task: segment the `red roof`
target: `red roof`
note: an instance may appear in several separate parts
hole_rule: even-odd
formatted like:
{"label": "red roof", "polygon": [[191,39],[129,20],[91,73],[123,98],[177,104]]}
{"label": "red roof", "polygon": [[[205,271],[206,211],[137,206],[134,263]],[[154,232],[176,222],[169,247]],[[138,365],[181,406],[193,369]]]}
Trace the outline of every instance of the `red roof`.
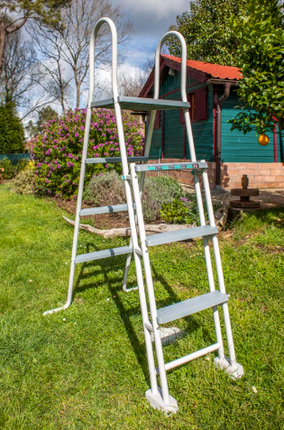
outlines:
{"label": "red roof", "polygon": [[[203,62],[201,61],[187,60],[187,66],[198,71],[203,72],[209,75],[213,78],[221,79],[240,80],[242,76],[240,69],[236,67],[232,66],[226,66],[209,63]],[[163,54],[160,56],[166,60],[170,60],[175,62],[181,64],[181,58],[169,55]]]}

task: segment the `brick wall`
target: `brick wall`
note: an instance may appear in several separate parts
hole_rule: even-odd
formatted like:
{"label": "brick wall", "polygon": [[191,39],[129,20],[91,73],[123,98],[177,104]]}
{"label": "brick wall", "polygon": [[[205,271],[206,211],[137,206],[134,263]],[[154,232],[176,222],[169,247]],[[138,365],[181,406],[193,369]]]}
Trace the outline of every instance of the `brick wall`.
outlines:
{"label": "brick wall", "polygon": [[228,189],[241,187],[241,179],[244,174],[248,175],[250,188],[284,188],[284,163],[222,163],[222,187]]}
{"label": "brick wall", "polygon": [[[248,175],[250,188],[284,188],[284,163],[221,163],[221,180],[222,188],[226,189],[237,188],[241,188],[241,179],[244,174]],[[187,185],[193,185],[193,176],[190,171],[171,171],[166,173],[175,178],[180,182]],[[208,162],[209,168],[208,172],[209,176],[209,181],[212,188],[215,188],[216,162]],[[172,159],[164,159],[160,161],[163,163],[180,163],[181,159],[170,158]],[[149,163],[156,163],[158,160],[150,160]],[[156,175],[153,173],[149,173],[146,175]],[[183,160],[187,162],[191,160]]]}

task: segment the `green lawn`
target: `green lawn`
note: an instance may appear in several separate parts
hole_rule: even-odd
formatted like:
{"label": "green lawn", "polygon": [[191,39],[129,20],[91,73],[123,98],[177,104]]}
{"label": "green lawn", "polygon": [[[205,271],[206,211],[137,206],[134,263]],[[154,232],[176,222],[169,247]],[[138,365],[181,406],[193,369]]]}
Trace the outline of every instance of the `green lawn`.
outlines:
{"label": "green lawn", "polygon": [[[240,381],[233,381],[224,373],[213,366],[213,354],[168,372],[169,392],[178,400],[179,410],[176,415],[167,417],[151,408],[145,399],[144,393],[149,387],[138,296],[137,291],[126,294],[121,291],[125,257],[84,264],[77,267],[75,299],[71,307],[64,312],[42,317],[44,311],[65,303],[67,291],[73,228],[62,220],[62,213],[53,202],[26,196],[11,194],[7,186],[0,187],[0,428],[13,430],[28,429],[222,429],[284,429],[283,389],[284,385],[284,314],[283,310],[284,264],[284,208],[245,216],[220,238],[220,243],[227,290],[230,295],[230,313],[238,362],[244,366],[245,375]],[[182,243],[151,249],[151,256],[159,307],[206,291],[206,274],[201,243],[191,244]],[[166,361],[187,353],[215,342],[211,311],[206,311],[175,323],[185,335],[165,348]],[[105,240],[85,232],[80,234],[80,246],[82,252],[126,244],[123,239]],[[130,285],[135,285],[135,272],[132,266],[130,277]]]}

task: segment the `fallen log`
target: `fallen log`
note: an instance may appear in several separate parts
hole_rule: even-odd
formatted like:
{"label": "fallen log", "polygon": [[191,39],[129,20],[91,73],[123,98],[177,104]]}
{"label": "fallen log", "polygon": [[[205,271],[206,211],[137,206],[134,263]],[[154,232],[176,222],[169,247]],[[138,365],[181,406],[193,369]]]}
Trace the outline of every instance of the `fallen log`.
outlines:
{"label": "fallen log", "polygon": [[[130,237],[131,233],[130,227],[122,228],[115,228],[108,230],[103,230],[99,229],[87,224],[79,224],[79,228],[90,232],[94,234],[102,235],[106,239],[110,239],[116,237]],[[166,224],[160,223],[162,224],[145,225],[145,229],[146,233],[159,233],[179,230],[182,229],[194,226],[190,224]],[[63,219],[70,224],[74,226],[75,222],[64,216],[63,215]]]}

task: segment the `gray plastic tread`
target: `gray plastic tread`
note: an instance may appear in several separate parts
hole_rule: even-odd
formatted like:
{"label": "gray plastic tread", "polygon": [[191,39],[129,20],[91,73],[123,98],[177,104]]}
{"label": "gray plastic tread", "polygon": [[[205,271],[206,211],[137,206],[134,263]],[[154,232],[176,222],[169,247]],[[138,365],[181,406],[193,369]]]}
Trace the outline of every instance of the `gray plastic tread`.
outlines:
{"label": "gray plastic tread", "polygon": [[[155,99],[149,98],[131,97],[123,96],[119,96],[118,99],[121,109],[137,111],[165,110],[171,109],[190,108],[190,104],[188,102],[184,102],[175,100]],[[92,108],[99,107],[111,109],[114,109],[114,102],[113,98],[104,100],[92,102],[91,106]]]}
{"label": "gray plastic tread", "polygon": [[193,314],[201,311],[224,303],[228,301],[228,295],[219,291],[215,291],[209,293],[186,300],[157,310],[157,320],[158,324],[164,324]]}
{"label": "gray plastic tread", "polygon": [[208,226],[204,226],[187,228],[175,231],[155,234],[153,235],[148,235],[146,238],[146,246],[153,246],[185,240],[199,237],[210,236],[214,235],[218,233],[217,227]]}
{"label": "gray plastic tread", "polygon": [[128,207],[128,205],[126,204],[122,204],[118,205],[113,205],[107,206],[97,207],[82,209],[79,214],[81,215],[79,216],[86,216],[102,214],[106,213],[110,213],[127,211]]}
{"label": "gray plastic tread", "polygon": [[183,161],[179,163],[168,163],[148,164],[136,165],[135,167],[135,171],[160,171],[177,170],[188,169],[192,170],[196,170],[207,169],[208,167],[207,163],[205,162],[185,162]]}
{"label": "gray plastic tread", "polygon": [[[107,157],[105,158],[87,158],[85,162],[87,164],[97,164],[116,163],[120,163],[121,161],[121,157]],[[139,156],[135,156],[133,157],[128,157],[127,159],[128,163],[134,162],[147,161],[148,161],[149,157]]]}
{"label": "gray plastic tread", "polygon": [[78,255],[75,259],[75,263],[82,263],[84,262],[98,260],[111,257],[127,254],[131,254],[133,249],[129,246],[123,246],[125,247],[112,248],[104,250],[89,253]]}

